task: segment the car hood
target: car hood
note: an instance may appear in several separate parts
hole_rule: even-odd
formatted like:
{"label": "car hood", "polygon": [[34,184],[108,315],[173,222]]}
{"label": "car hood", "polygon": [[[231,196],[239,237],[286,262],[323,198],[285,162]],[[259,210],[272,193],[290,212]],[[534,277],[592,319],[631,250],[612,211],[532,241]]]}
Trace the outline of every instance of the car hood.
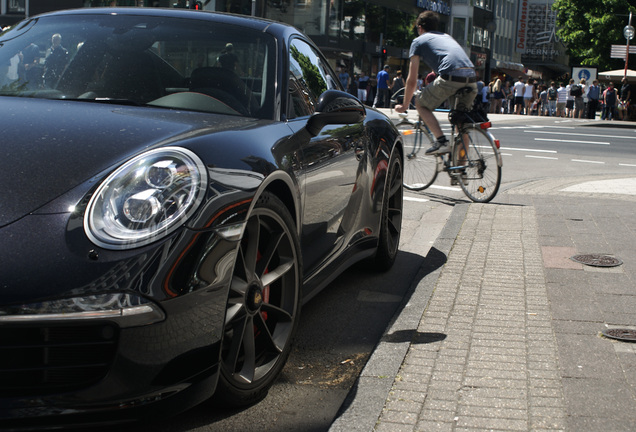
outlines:
{"label": "car hood", "polygon": [[132,156],[151,147],[172,144],[200,135],[222,130],[239,128],[255,123],[253,119],[197,113],[185,113],[162,109],[116,106],[99,103],[0,97],[0,128],[2,135],[0,145],[0,184],[2,188],[0,203],[0,228],[40,208],[75,187],[92,179],[97,182],[109,171]]}

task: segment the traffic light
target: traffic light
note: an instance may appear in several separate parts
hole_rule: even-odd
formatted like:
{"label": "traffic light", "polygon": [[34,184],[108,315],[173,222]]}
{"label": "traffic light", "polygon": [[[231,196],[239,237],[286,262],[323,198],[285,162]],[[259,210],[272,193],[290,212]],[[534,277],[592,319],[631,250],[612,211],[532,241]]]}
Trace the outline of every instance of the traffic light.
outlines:
{"label": "traffic light", "polygon": [[190,9],[199,10],[203,10],[203,7],[202,2],[198,1],[194,1],[190,3]]}
{"label": "traffic light", "polygon": [[386,47],[382,47],[382,55],[385,56],[386,56],[387,52]]}

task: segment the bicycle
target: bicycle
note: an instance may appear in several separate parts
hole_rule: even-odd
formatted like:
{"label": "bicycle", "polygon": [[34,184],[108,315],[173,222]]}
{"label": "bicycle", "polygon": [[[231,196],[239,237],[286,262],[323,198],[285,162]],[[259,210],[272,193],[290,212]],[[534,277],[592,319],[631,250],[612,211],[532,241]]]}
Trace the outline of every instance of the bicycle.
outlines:
{"label": "bicycle", "polygon": [[[415,191],[422,191],[434,183],[439,172],[444,171],[449,175],[452,185],[459,185],[468,198],[475,202],[486,203],[492,200],[497,193],[501,183],[502,158],[499,150],[500,144],[488,130],[493,125],[489,122],[478,121],[474,114],[456,105],[449,113],[449,120],[452,126],[452,133],[450,141],[451,153],[436,155],[426,155],[425,151],[434,144],[435,138],[419,116],[417,120],[409,120],[405,114],[400,114],[401,120],[396,125],[402,136],[405,150],[403,180],[404,188]],[[469,86],[456,91],[456,95],[473,91]],[[400,94],[401,89],[394,96]]]}

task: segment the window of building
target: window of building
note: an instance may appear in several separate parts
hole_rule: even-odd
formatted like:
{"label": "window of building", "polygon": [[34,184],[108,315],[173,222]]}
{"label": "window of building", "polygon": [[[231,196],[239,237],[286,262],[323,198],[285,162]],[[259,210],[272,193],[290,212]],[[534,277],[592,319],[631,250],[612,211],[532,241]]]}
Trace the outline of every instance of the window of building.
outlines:
{"label": "window of building", "polygon": [[345,0],[344,5],[344,19],[342,23],[342,37],[345,38],[355,40],[364,40],[365,38],[366,15],[365,10],[365,4],[363,0]]}
{"label": "window of building", "polygon": [[478,27],[473,27],[473,37],[472,44],[476,46],[483,46],[483,29],[482,29]]}
{"label": "window of building", "polygon": [[493,0],[472,0],[472,4],[473,6],[488,10],[492,10]]}
{"label": "window of building", "polygon": [[24,14],[26,10],[25,8],[25,4],[26,0],[9,0],[7,6],[7,12],[10,13],[17,13]]}
{"label": "window of building", "polygon": [[466,18],[462,17],[453,17],[452,31],[452,35],[454,39],[460,43],[460,45],[465,46],[466,44]]}

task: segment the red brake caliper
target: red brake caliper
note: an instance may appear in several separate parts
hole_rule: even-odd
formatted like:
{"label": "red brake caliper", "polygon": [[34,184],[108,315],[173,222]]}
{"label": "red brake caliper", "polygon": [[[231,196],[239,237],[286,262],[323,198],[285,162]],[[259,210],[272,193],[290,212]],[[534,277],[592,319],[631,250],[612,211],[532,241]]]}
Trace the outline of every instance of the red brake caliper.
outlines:
{"label": "red brake caliper", "polygon": [[[270,291],[270,287],[269,285],[265,287],[263,287],[262,295],[263,297],[263,303],[269,303]],[[268,316],[267,312],[260,311],[264,321],[267,321]],[[262,258],[262,254],[258,250],[257,253],[257,263]],[[265,269],[264,274],[268,274],[268,269]],[[257,330],[256,328],[255,331]]]}

